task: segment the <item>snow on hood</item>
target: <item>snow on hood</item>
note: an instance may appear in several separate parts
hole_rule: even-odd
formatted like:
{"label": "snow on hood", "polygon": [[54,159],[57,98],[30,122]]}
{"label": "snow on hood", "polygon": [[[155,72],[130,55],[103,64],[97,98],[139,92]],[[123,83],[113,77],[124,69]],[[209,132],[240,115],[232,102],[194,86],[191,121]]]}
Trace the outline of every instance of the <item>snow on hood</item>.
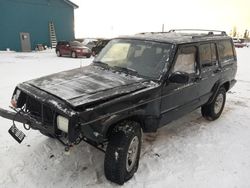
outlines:
{"label": "snow on hood", "polygon": [[29,81],[27,83],[46,92],[51,94],[68,102],[74,107],[82,105],[86,105],[102,100],[106,100],[118,96],[142,89],[146,87],[144,83],[145,79],[123,73],[106,70],[104,68],[92,65],[85,67],[62,72],[54,74],[44,77]]}

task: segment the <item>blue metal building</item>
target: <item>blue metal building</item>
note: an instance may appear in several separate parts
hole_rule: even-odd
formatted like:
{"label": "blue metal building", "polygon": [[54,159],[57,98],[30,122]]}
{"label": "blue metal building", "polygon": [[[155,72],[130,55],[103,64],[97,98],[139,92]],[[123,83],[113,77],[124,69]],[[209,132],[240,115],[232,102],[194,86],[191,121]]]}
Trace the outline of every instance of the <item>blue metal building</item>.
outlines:
{"label": "blue metal building", "polygon": [[[51,46],[51,32],[49,28],[49,23],[53,23],[56,35],[57,40],[72,40],[75,38],[74,33],[74,9],[78,8],[77,5],[68,0],[0,0],[0,50],[6,50],[8,47],[10,50],[21,51],[29,51],[29,49],[34,50],[37,44],[41,44]],[[26,49],[28,44],[28,50]],[[25,46],[26,50],[23,48]]]}

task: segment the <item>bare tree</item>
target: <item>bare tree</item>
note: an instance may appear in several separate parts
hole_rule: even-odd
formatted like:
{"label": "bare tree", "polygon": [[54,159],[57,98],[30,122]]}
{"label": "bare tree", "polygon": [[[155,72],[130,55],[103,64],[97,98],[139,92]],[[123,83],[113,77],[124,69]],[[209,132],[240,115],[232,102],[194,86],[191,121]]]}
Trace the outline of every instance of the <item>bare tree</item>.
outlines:
{"label": "bare tree", "polygon": [[237,35],[237,27],[235,26],[234,25],[232,33],[232,37],[236,37]]}
{"label": "bare tree", "polygon": [[246,29],[244,33],[244,37],[245,39],[249,39],[249,31]]}

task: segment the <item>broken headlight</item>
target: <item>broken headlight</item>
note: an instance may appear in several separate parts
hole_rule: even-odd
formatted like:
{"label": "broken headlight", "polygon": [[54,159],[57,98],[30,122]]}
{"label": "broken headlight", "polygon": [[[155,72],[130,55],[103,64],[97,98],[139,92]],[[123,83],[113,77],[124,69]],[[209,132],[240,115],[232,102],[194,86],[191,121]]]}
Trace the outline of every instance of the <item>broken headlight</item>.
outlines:
{"label": "broken headlight", "polygon": [[12,97],[11,101],[11,105],[15,108],[17,108],[17,102],[20,96],[21,92],[21,90],[17,89],[16,90]]}

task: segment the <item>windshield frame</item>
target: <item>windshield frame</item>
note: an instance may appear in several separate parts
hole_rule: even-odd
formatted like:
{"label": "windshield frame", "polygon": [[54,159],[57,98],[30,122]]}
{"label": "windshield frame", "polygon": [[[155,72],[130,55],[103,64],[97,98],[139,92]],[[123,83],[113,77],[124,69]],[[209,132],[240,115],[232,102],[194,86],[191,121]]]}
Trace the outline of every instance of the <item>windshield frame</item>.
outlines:
{"label": "windshield frame", "polygon": [[174,56],[175,48],[176,48],[174,43],[162,41],[152,40],[143,39],[131,38],[117,38],[110,40],[110,42],[114,41],[118,41],[117,43],[121,42],[126,42],[130,43],[136,41],[138,41],[138,44],[142,43],[155,44],[155,45],[159,44],[159,46],[162,45],[169,45],[169,49],[170,51],[168,56],[165,60],[163,68],[161,73],[159,73],[158,77],[152,77],[144,75],[130,71],[130,70],[129,66],[127,69],[129,70],[125,70],[126,67],[120,67],[120,69],[119,71],[117,66],[110,66],[108,63],[100,61],[107,52],[107,49],[109,49],[109,44],[106,45],[101,52],[95,58],[93,62],[95,64],[98,66],[102,66],[100,64],[102,63],[106,65],[101,67],[104,67],[102,68],[110,69],[127,73],[127,74],[134,75],[150,80],[155,81],[161,81],[163,77],[167,74],[171,67],[172,61]]}

